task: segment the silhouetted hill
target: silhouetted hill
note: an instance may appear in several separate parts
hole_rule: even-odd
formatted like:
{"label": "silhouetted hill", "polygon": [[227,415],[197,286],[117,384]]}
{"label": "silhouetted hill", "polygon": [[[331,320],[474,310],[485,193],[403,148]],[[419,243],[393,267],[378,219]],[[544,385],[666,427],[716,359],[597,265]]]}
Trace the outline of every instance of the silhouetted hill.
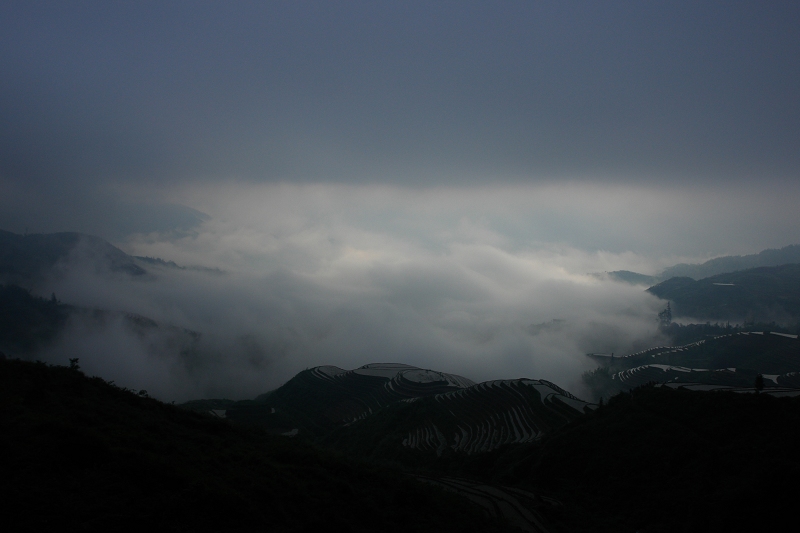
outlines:
{"label": "silhouetted hill", "polygon": [[653,285],[677,277],[687,277],[696,280],[726,273],[766,266],[778,266],[793,263],[800,263],[800,245],[790,245],[780,249],[768,249],[756,254],[741,256],[725,256],[717,258],[698,264],[692,264],[682,263],[668,267],[659,274],[654,276],[647,275],[625,270],[615,271],[593,274],[598,277],[606,277],[613,280],[636,285]]}
{"label": "silhouetted hill", "polygon": [[800,438],[800,398],[775,398],[768,395],[676,390],[663,387],[639,387],[631,393],[616,395],[603,407],[547,434],[540,443],[523,445],[467,458],[466,462],[448,466],[464,475],[483,475],[491,483],[512,486],[555,497],[563,503],[562,511],[551,516],[553,530],[579,532],[756,531],[773,525],[793,523],[797,490],[794,483],[800,473],[800,460],[795,447]]}
{"label": "silhouetted hill", "polygon": [[795,321],[800,320],[800,264],[787,264],[775,267],[763,267],[717,275],[696,281],[687,277],[673,278],[649,288],[648,292],[672,303],[673,316],[684,316],[702,320],[781,322]]}
{"label": "silhouetted hill", "polygon": [[[408,365],[391,363],[367,364],[357,369],[347,371],[333,366],[320,366],[300,372],[280,388],[251,400],[236,402],[227,408],[226,417],[241,423],[258,425],[280,433],[297,429],[305,435],[319,437],[336,428],[363,418],[401,399],[421,397],[463,388],[474,384],[469,379],[460,376],[422,369]],[[184,405],[195,410],[208,410],[208,405],[199,401]]]}
{"label": "silhouetted hill", "polygon": [[507,444],[534,441],[544,433],[590,411],[594,407],[548,381],[527,379],[499,380],[475,384],[464,377],[393,363],[369,364],[349,372],[329,365],[302,371],[279,389],[249,401],[204,400],[187,403],[184,407],[199,411],[209,411],[239,423],[255,425],[280,433],[302,435],[346,451],[360,450],[359,456],[413,463],[419,452],[440,456],[444,453],[469,454],[488,451]]}
{"label": "silhouetted hill", "polygon": [[768,249],[756,254],[741,256],[725,256],[713,259],[700,264],[678,264],[667,268],[659,275],[660,279],[665,280],[675,277],[689,277],[697,280],[721,274],[761,267],[779,266],[791,263],[800,263],[800,245],[790,245],[779,249]]}
{"label": "silhouetted hill", "polygon": [[92,265],[95,270],[126,273],[130,275],[141,275],[146,273],[144,269],[137,265],[133,258],[101,238],[74,232],[20,235],[0,230],[0,282],[14,282],[19,283],[38,279],[46,274],[57,265],[65,263],[68,259],[85,261]]}
{"label": "silhouetted hill", "polygon": [[400,473],[338,457],[293,439],[275,436],[165,404],[111,385],[98,378],[87,378],[76,369],[0,359],[0,465],[0,498],[3,502],[3,527],[8,531],[244,531],[505,531],[504,526],[486,517],[478,507]]}
{"label": "silhouetted hill", "polygon": [[[788,517],[792,511],[794,493],[791,482],[800,470],[794,447],[800,431],[800,398],[774,398],[768,394],[688,391],[664,386],[643,388],[631,382],[635,392],[613,396],[607,405],[594,410],[551,383],[531,380],[504,380],[457,388],[453,391],[402,399],[339,426],[317,441],[326,447],[379,464],[397,464],[413,470],[418,477],[445,486],[453,486],[478,499],[487,494],[516,494],[545,518],[550,531],[727,531],[756,526],[767,517]],[[797,338],[778,335],[733,335],[685,347],[654,350],[622,358],[622,365],[634,368],[644,360],[656,361],[654,368],[663,361],[718,364],[747,363],[778,369],[798,366]],[[301,372],[305,392],[313,395],[315,384],[330,382],[347,371],[327,366]],[[402,365],[366,365],[387,372],[408,372],[413,369]],[[281,388],[257,400],[268,404]],[[374,393],[378,385],[359,382]],[[342,382],[346,391],[355,374]],[[384,376],[383,387],[397,377]],[[227,405],[214,399],[218,409]],[[355,396],[372,396],[361,390]]]}

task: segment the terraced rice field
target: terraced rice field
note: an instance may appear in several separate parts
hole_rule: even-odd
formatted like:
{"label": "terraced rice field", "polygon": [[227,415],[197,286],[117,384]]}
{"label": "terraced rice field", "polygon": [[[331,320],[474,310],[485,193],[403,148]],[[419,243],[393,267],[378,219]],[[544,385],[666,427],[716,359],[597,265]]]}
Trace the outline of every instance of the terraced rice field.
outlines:
{"label": "terraced rice field", "polygon": [[491,516],[504,518],[508,523],[522,531],[532,533],[547,533],[547,529],[543,525],[541,519],[533,508],[537,505],[561,506],[561,503],[554,499],[540,496],[523,490],[506,487],[497,487],[464,479],[444,477],[435,478],[428,476],[416,475],[417,480],[436,485],[446,490],[460,494],[483,508]]}
{"label": "terraced rice field", "polygon": [[[739,393],[756,393],[756,389],[751,387],[735,387],[720,385],[716,385],[704,383],[667,383],[663,384],[657,384],[656,387],[661,386],[672,388],[680,388],[689,390],[704,391],[711,391],[718,390]],[[800,396],[800,389],[787,387],[772,387],[761,390],[760,393],[776,397],[795,397]]]}
{"label": "terraced rice field", "polygon": [[[618,365],[645,363],[620,370],[610,376],[613,389],[624,391],[653,382],[706,390],[729,389],[734,390],[752,390],[756,373],[763,371],[772,371],[763,374],[765,389],[785,389],[800,388],[800,372],[796,371],[800,366],[800,342],[797,335],[757,332],[740,332],[694,343],[679,347],[659,347],[617,358]],[[711,368],[699,368],[688,365],[699,362],[709,364]],[[679,361],[685,364],[665,364],[657,361]],[[720,368],[713,363],[735,365]]]}
{"label": "terraced rice field", "polygon": [[[612,380],[618,380],[621,389],[627,389],[634,388],[652,382],[661,383],[674,381],[693,382],[702,381],[703,378],[707,378],[710,371],[707,369],[697,369],[659,364],[648,364],[621,371],[611,376]],[[728,369],[717,370],[718,373],[735,373],[736,368],[726,368]]]}
{"label": "terraced rice field", "polygon": [[787,387],[796,388],[800,389],[800,372],[790,372],[785,374],[776,376],[775,383],[780,386]]}
{"label": "terraced rice field", "polygon": [[489,381],[467,388],[436,395],[431,399],[431,413],[404,437],[403,446],[422,451],[436,452],[440,456],[447,447],[455,451],[469,454],[488,451],[510,443],[521,443],[536,440],[547,430],[565,423],[596,407],[580,400],[556,385],[544,380],[517,379]]}
{"label": "terraced rice field", "polygon": [[636,361],[641,359],[654,358],[668,354],[674,353],[676,354],[690,351],[700,346],[707,341],[703,340],[678,347],[656,347],[629,354],[618,358],[620,362]]}
{"label": "terraced rice field", "polygon": [[[386,363],[365,365],[352,371],[345,371],[330,378],[339,385],[358,392],[356,402],[362,404],[364,408],[358,413],[353,412],[348,416],[343,417],[342,422],[351,423],[397,401],[424,397],[472,386],[474,382],[463,377],[401,364]],[[385,378],[379,387],[372,386],[374,378]]]}
{"label": "terraced rice field", "polygon": [[328,365],[303,371],[275,394],[289,408],[323,420],[318,427],[350,426],[361,420],[371,417],[390,405],[407,405],[408,415],[403,429],[398,429],[398,442],[407,448],[441,455],[446,449],[467,454],[492,450],[507,444],[534,441],[550,429],[564,424],[596,407],[579,399],[551,382],[531,379],[497,380],[477,384],[464,377],[400,364],[385,363],[367,365],[350,371]]}
{"label": "terraced rice field", "polygon": [[378,363],[363,366],[353,370],[346,370],[333,366],[320,366],[301,372],[275,393],[270,400],[279,405],[295,412],[299,411],[316,421],[319,426],[335,426],[354,423],[397,401],[418,398],[456,390],[474,385],[472,381],[464,377],[395,363]]}

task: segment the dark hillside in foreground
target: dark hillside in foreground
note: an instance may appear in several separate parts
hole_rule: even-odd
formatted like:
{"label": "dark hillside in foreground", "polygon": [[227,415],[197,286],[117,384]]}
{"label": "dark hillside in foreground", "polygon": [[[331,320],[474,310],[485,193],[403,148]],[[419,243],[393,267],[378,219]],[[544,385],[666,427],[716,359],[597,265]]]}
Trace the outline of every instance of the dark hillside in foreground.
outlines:
{"label": "dark hillside in foreground", "polygon": [[[642,387],[612,397],[606,406],[574,410],[559,420],[567,403],[579,400],[542,380],[507,380],[480,384],[451,391],[393,403],[331,432],[318,442],[353,457],[370,459],[374,464],[402,464],[420,478],[441,485],[461,485],[466,493],[488,492],[531,495],[525,503],[541,517],[549,531],[606,532],[731,531],[758,528],[790,519],[799,491],[794,484],[800,471],[796,445],[800,440],[800,397],[775,398],[766,393],[701,392],[660,385]],[[656,357],[726,362],[731,358],[778,366],[795,364],[798,339],[780,335],[749,334],[725,337],[693,347],[664,349]],[[346,371],[327,367],[303,374],[306,386],[311,387],[314,374],[341,375]],[[523,431],[537,423],[542,432],[508,440],[514,433]],[[388,365],[367,365],[363,370],[387,369]],[[523,404],[513,398],[531,396]],[[650,352],[635,356],[653,359]],[[274,392],[259,401],[269,401]],[[216,401],[217,407],[232,407]]]}
{"label": "dark hillside in foreground", "polygon": [[782,266],[757,268],[713,276],[696,281],[687,277],[676,277],[649,288],[649,292],[662,299],[672,302],[672,310],[674,317],[682,316],[711,321],[718,320],[736,322],[800,322],[800,264],[787,264]]}
{"label": "dark hillside in foreground", "polygon": [[292,439],[273,436],[162,403],[82,375],[78,370],[12,360],[0,360],[0,465],[0,497],[4,505],[3,525],[7,531],[106,531],[114,529],[160,531],[503,531],[467,501],[417,482],[397,472],[346,461]]}
{"label": "dark hillside in foreground", "polygon": [[[461,475],[483,476],[492,483],[513,486],[557,497],[564,505],[563,511],[551,517],[553,530],[585,532],[757,531],[794,523],[800,470],[797,444],[800,440],[800,398],[776,398],[766,395],[674,390],[664,387],[645,387],[614,397],[607,405],[545,436],[544,441],[465,458],[457,468]],[[457,465],[449,464],[451,473]]]}

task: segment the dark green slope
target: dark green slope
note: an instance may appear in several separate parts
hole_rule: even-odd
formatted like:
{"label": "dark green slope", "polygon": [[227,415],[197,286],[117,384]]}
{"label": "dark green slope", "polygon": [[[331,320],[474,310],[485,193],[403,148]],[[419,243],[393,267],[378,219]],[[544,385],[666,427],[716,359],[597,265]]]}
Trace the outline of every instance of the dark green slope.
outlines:
{"label": "dark green slope", "polygon": [[3,523],[7,531],[97,531],[120,530],[189,531],[493,531],[499,528],[463,500],[424,486],[398,473],[343,460],[292,439],[273,436],[145,398],[67,368],[0,359],[0,498],[4,506]]}
{"label": "dark green slope", "polygon": [[649,288],[649,292],[665,300],[672,302],[672,311],[675,316],[683,316],[706,320],[726,320],[740,322],[795,322],[800,320],[800,264],[787,264],[781,266],[757,268],[713,276],[696,281],[687,277],[676,277]]}

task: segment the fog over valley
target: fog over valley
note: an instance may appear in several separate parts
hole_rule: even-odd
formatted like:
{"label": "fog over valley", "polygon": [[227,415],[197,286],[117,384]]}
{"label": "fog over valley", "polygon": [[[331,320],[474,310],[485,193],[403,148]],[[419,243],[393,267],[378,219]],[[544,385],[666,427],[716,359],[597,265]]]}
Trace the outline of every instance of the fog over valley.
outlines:
{"label": "fog over valley", "polygon": [[347,369],[374,362],[397,362],[463,375],[475,381],[519,377],[549,380],[582,395],[581,373],[594,367],[587,352],[627,353],[666,343],[656,318],[667,304],[639,286],[602,273],[622,270],[656,277],[667,267],[799,243],[798,70],[793,67],[798,9],[790,4],[632,6],[625,1],[593,6],[437,2],[383,5],[358,2],[225,5],[176,1],[168,6],[40,3],[4,5],[0,17],[0,229],[22,235],[76,232],[101,237],[136,259],[142,275],[98,268],[91,250],[77,248],[42,278],[22,283],[36,294],[87,310],[105,310],[102,320],[88,311],[71,314],[66,329],[32,357],[63,365],[76,356],[85,371],[166,400],[212,397],[247,398],[277,387],[305,368],[329,363]]}
{"label": "fog over valley", "polygon": [[[460,374],[477,381],[524,376],[547,379],[578,390],[580,374],[592,366],[583,354],[594,351],[632,351],[661,342],[656,317],[664,304],[642,288],[588,275],[595,272],[625,268],[653,268],[654,260],[628,252],[587,251],[563,244],[532,242],[496,222],[530,216],[525,209],[503,213],[491,204],[478,216],[463,215],[468,203],[478,204],[481,192],[437,191],[438,199],[423,201],[412,191],[353,187],[246,187],[247,193],[201,207],[214,214],[189,232],[137,233],[117,245],[131,255],[163,258],[184,267],[201,266],[220,270],[181,268],[138,261],[149,274],[139,276],[99,271],[78,251],[35,291],[83,307],[133,313],[201,334],[198,340],[161,328],[138,333],[126,327],[121,315],[100,326],[78,317],[43,357],[57,363],[79,355],[83,369],[167,400],[219,396],[243,398],[277,387],[303,368],[326,364],[352,368],[373,362],[398,362]],[[502,206],[513,205],[516,191],[510,191]]]}

